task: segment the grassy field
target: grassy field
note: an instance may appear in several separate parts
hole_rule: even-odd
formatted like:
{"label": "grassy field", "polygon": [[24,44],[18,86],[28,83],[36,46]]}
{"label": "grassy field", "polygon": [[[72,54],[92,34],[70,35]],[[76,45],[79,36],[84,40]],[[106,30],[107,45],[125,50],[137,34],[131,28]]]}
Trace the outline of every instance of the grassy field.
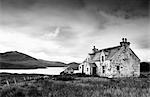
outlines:
{"label": "grassy field", "polygon": [[[150,78],[122,78],[112,79],[96,77],[69,77],[64,76],[66,77],[55,76],[57,77],[52,77],[48,79],[44,79],[32,80],[19,85],[3,86],[0,91],[0,97],[150,97]],[[68,78],[68,81],[62,81],[63,79],[67,80]]]}

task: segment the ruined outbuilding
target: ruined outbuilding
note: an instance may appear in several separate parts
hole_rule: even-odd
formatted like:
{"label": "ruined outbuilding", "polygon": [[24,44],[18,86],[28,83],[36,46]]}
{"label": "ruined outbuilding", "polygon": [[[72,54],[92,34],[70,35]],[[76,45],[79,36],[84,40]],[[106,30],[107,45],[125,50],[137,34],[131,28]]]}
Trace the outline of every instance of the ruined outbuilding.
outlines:
{"label": "ruined outbuilding", "polygon": [[92,50],[92,53],[89,53],[87,58],[79,65],[79,69],[80,73],[84,73],[90,75],[96,75],[106,77],[111,77],[109,78],[116,77],[138,77],[140,74],[140,60],[137,56],[132,50],[130,47],[130,42],[128,42],[126,38],[123,38],[119,46],[111,47],[112,48],[107,48],[99,50],[94,47]]}

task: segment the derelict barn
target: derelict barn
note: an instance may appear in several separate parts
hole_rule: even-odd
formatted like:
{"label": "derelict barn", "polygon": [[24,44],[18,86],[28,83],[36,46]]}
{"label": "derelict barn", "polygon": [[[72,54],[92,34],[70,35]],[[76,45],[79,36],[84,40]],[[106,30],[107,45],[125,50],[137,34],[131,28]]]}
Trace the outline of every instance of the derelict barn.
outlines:
{"label": "derelict barn", "polygon": [[138,77],[140,74],[140,60],[132,50],[130,47],[130,43],[129,41],[128,43],[126,38],[123,38],[122,41],[119,46],[111,47],[112,48],[107,48],[99,50],[94,47],[92,50],[93,52],[88,54],[88,56],[79,66],[79,71],[80,73],[84,73],[90,75],[96,75],[106,77]]}

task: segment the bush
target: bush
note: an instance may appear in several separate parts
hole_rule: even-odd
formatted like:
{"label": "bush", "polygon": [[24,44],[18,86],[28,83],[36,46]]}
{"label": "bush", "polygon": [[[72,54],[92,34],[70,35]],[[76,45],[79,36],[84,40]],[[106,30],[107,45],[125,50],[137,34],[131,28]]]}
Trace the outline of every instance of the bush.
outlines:
{"label": "bush", "polygon": [[148,78],[146,75],[142,74],[140,74],[139,78]]}
{"label": "bush", "polygon": [[[4,89],[4,87],[0,93],[0,97],[148,97],[150,96],[149,78],[117,78],[111,79],[95,77],[83,77],[73,81],[69,81],[67,81],[71,79],[72,80],[72,77],[68,75],[69,76],[55,76],[53,77],[57,80],[47,80],[49,79],[44,80],[40,80],[35,83],[32,83],[32,85],[25,86],[21,87],[15,86],[17,87],[8,87]],[[55,81],[58,80],[60,81]]]}
{"label": "bush", "polygon": [[3,89],[0,94],[0,97],[25,97],[25,93],[23,89],[15,87],[11,87],[9,88]]}
{"label": "bush", "polygon": [[32,86],[30,87],[29,88],[27,94],[29,97],[42,97],[42,93],[38,90],[37,91],[37,87]]}
{"label": "bush", "polygon": [[67,81],[74,80],[74,77],[73,77],[69,75],[60,75],[58,76],[57,76],[53,79],[58,80]]}

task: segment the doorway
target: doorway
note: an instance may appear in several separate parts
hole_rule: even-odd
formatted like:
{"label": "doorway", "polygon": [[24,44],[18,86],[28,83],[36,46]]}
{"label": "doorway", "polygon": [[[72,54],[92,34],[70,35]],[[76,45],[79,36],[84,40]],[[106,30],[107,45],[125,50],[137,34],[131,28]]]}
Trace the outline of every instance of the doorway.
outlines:
{"label": "doorway", "polygon": [[84,73],[84,65],[82,65],[82,73]]}
{"label": "doorway", "polygon": [[93,67],[93,75],[96,75],[96,67]]}

